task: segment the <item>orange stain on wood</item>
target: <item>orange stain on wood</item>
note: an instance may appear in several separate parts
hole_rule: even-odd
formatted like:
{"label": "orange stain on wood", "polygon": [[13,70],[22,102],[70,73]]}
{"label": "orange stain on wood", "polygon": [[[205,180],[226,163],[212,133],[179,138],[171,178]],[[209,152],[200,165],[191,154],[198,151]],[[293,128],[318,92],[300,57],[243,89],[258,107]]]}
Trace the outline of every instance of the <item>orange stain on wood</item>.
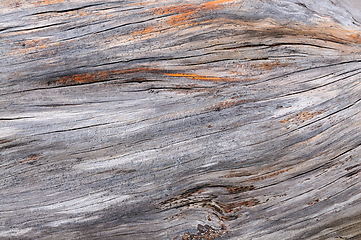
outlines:
{"label": "orange stain on wood", "polygon": [[184,24],[186,21],[191,19],[191,16],[195,14],[200,8],[201,7],[195,4],[183,4],[181,5],[167,7],[163,7],[155,9],[154,10],[153,8],[154,14],[160,15],[167,14],[177,14],[177,15],[170,17],[167,21],[167,23],[173,26],[176,26],[180,24]]}
{"label": "orange stain on wood", "polygon": [[195,4],[181,4],[183,5],[179,5],[173,6],[163,7],[152,9],[153,13],[158,15],[165,14],[170,14],[170,13],[174,14],[181,13],[187,13],[195,11],[197,9],[197,5]]}
{"label": "orange stain on wood", "polygon": [[40,50],[46,48],[50,46],[50,44],[48,44],[49,40],[50,39],[36,39],[26,40],[16,43],[21,49],[18,49],[13,52],[9,53],[9,55],[14,55],[26,53],[31,51],[35,51]]}
{"label": "orange stain on wood", "polygon": [[48,39],[33,39],[31,40],[27,40],[19,42],[18,44],[21,45],[28,47],[36,47],[40,46],[45,43],[49,41]]}
{"label": "orange stain on wood", "polygon": [[202,4],[203,5],[202,7],[207,10],[220,8],[221,7],[220,5],[224,4],[238,2],[235,0],[215,0],[217,1],[213,1]]}
{"label": "orange stain on wood", "polygon": [[38,159],[40,156],[36,155],[35,155],[28,157],[25,159],[19,162],[20,163],[27,163],[25,162],[30,163]]}
{"label": "orange stain on wood", "polygon": [[67,1],[65,0],[43,0],[36,2],[40,5],[53,4]]}
{"label": "orange stain on wood", "polygon": [[361,33],[353,33],[355,34],[351,34],[345,35],[350,39],[352,39],[350,40],[356,43],[361,43]]}
{"label": "orange stain on wood", "polygon": [[[120,74],[129,74],[141,72],[146,73],[158,74],[163,75],[174,77],[183,77],[194,80],[207,81],[222,82],[226,82],[245,81],[243,80],[233,78],[221,77],[209,76],[193,74],[183,73],[169,73],[170,70],[159,69],[153,68],[133,68],[135,69],[117,70],[101,71],[90,73],[86,73],[78,74],[67,76],[59,77],[55,84],[66,85],[71,85],[98,82],[103,81]],[[249,100],[245,100],[233,101],[231,100],[229,101],[222,102],[211,108],[213,109],[218,108],[222,109],[237,105],[244,102]]]}
{"label": "orange stain on wood", "polygon": [[152,27],[147,27],[143,30],[136,31],[132,33],[133,37],[134,35],[136,36],[148,34],[156,31],[156,28]]}
{"label": "orange stain on wood", "polygon": [[214,10],[224,7],[222,5],[235,2],[235,0],[218,0],[216,1],[212,1],[202,4],[199,5],[195,4],[185,4],[172,6],[168,7],[163,7],[150,10],[155,14],[159,15],[166,14],[178,14],[175,16],[170,17],[167,23],[173,26],[189,25],[196,24],[189,21],[197,15],[205,11]]}
{"label": "orange stain on wood", "polygon": [[312,118],[325,112],[326,111],[322,111],[314,112],[307,111],[300,113],[282,120],[279,122],[284,123],[285,123],[289,122],[294,123],[298,125],[308,120],[312,119]]}
{"label": "orange stain on wood", "polygon": [[155,73],[161,73],[164,71],[163,70],[151,68],[133,68],[135,69],[118,70],[104,71],[100,71],[92,73],[88,73],[78,74],[68,76],[60,77],[56,82],[56,84],[63,85],[73,85],[90,83],[99,82],[103,81],[120,74],[128,74],[140,72]]}
{"label": "orange stain on wood", "polygon": [[106,72],[100,72],[96,73],[93,73],[77,74],[70,76],[63,77],[59,79],[56,83],[59,84],[63,84],[67,85],[72,84],[76,84],[89,83],[97,81],[101,81],[105,79],[108,75]]}

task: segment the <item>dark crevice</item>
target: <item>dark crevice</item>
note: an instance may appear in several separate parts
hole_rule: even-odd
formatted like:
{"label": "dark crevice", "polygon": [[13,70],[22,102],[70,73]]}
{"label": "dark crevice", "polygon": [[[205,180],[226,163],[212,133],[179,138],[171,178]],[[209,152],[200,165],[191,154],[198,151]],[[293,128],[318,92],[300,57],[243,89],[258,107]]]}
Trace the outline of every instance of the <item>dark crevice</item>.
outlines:
{"label": "dark crevice", "polygon": [[30,119],[35,117],[16,117],[14,118],[0,118],[0,121],[11,121],[15,120]]}
{"label": "dark crevice", "polygon": [[337,62],[339,63],[330,64],[319,66],[307,68],[302,69],[293,71],[294,72],[287,73],[282,75],[269,78],[262,81],[255,82],[247,84],[246,86],[252,85],[256,85],[262,83],[263,83],[277,79],[282,78],[289,76],[295,75],[295,74],[309,71],[317,69],[332,67],[340,65],[348,64],[353,63],[360,63],[361,61],[361,60],[349,60],[351,61]]}
{"label": "dark crevice", "polygon": [[25,16],[34,16],[43,14],[52,13],[65,13],[79,10],[88,8],[101,5],[104,5],[104,3],[100,3],[96,4],[92,4],[84,6],[68,9],[58,10],[53,10],[41,12],[35,13],[28,15]]}
{"label": "dark crevice", "polygon": [[48,132],[47,132],[36,134],[31,135],[33,136],[46,135],[46,134],[61,133],[70,131],[74,131],[84,129],[91,128],[95,127],[108,125],[112,123],[102,123],[100,124],[95,124],[82,127],[67,129],[59,130]]}
{"label": "dark crevice", "polygon": [[143,23],[154,20],[161,19],[163,18],[163,16],[159,16],[159,17],[148,18],[148,19],[135,22],[132,22],[119,25],[109,28],[98,31],[97,31],[90,33],[85,34],[78,36],[66,39],[63,39],[63,41],[74,39],[81,38],[86,36],[93,35],[109,31],[124,27],[138,24]]}
{"label": "dark crevice", "polygon": [[26,31],[34,30],[38,30],[51,27],[56,26],[63,25],[67,23],[69,22],[67,22],[63,21],[65,22],[56,23],[42,26],[30,28],[24,29],[20,29],[12,31],[9,32],[13,32]]}
{"label": "dark crevice", "polygon": [[270,48],[280,46],[289,46],[287,45],[294,46],[310,46],[320,48],[335,50],[338,50],[333,48],[318,45],[314,44],[302,43],[275,43],[273,44],[259,44],[243,45],[231,47],[228,47],[220,49],[215,49],[218,50],[228,50],[246,48],[264,47]]}

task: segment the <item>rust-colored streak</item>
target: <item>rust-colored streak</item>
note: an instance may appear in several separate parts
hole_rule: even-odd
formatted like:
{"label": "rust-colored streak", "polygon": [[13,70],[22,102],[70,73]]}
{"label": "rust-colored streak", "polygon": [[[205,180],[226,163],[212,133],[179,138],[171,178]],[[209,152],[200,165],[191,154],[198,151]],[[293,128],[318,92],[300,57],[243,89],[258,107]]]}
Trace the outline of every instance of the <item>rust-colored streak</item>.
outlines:
{"label": "rust-colored streak", "polygon": [[[294,24],[281,25],[276,21],[278,20],[266,19],[259,21],[252,21],[234,20],[217,18],[216,20],[203,21],[199,21],[199,17],[215,10],[231,7],[242,0],[217,0],[199,4],[185,4],[162,7],[154,8],[145,12],[149,14],[162,15],[170,15],[167,20],[157,27],[171,26],[174,27],[166,31],[175,31],[186,27],[209,23],[216,21],[225,21],[241,26],[243,30],[253,31],[257,37],[261,36],[266,37],[271,37],[277,35],[283,35],[289,37],[314,39],[330,41],[334,44],[338,43],[343,44],[357,44],[361,43],[361,32],[356,30],[350,30],[346,29],[341,25],[331,20],[329,21],[315,21],[312,25],[299,22],[294,22]],[[288,66],[287,64],[265,64],[259,66],[269,70],[276,67]],[[292,26],[297,26],[296,28]]]}
{"label": "rust-colored streak", "polygon": [[347,34],[346,36],[352,41],[356,43],[361,43],[361,33],[354,33],[352,34]]}
{"label": "rust-colored streak", "polygon": [[234,187],[228,186],[227,189],[228,190],[230,194],[235,194],[248,191],[255,189],[256,188],[252,185],[253,186],[244,186]]}
{"label": "rust-colored streak", "polygon": [[229,174],[223,177],[224,178],[234,178],[249,176],[253,174],[246,172],[248,173],[235,173]]}
{"label": "rust-colored streak", "polygon": [[158,15],[167,14],[187,13],[190,12],[197,10],[197,5],[195,4],[181,4],[183,5],[179,5],[163,7],[152,9],[153,13]]}
{"label": "rust-colored streak", "polygon": [[48,42],[48,39],[33,39],[31,40],[27,40],[19,42],[18,45],[20,45],[26,47],[37,47],[41,46],[45,43]]}
{"label": "rust-colored streak", "polygon": [[151,68],[133,68],[135,69],[118,70],[104,71],[100,71],[92,73],[88,73],[78,74],[68,76],[60,77],[56,82],[56,84],[61,85],[73,85],[91,83],[99,82],[110,79],[117,76],[117,75],[126,74],[130,74],[139,72],[156,73],[163,73],[163,70]]}
{"label": "rust-colored streak", "polygon": [[0,140],[0,144],[7,143],[12,141],[14,141],[10,139],[6,139],[4,140]]}
{"label": "rust-colored streak", "polygon": [[[99,71],[91,73],[85,73],[72,75],[68,76],[64,76],[57,79],[56,84],[61,85],[73,85],[89,83],[99,82],[110,79],[119,75],[123,74],[144,73],[148,73],[164,75],[174,77],[183,77],[194,80],[207,81],[220,81],[224,82],[241,81],[236,79],[223,77],[206,76],[202,75],[182,73],[168,73],[171,71],[162,69],[148,68],[133,68],[135,69],[117,70]],[[229,101],[220,103],[216,106],[212,107],[212,108],[221,108],[221,109],[237,105],[248,100],[241,100],[239,101]]]}
{"label": "rust-colored streak", "polygon": [[316,112],[304,111],[306,112],[303,112],[285,119],[284,119],[279,122],[284,123],[285,123],[289,122],[294,123],[298,125],[306,121],[311,119],[316,116],[321,114],[325,112],[324,111],[320,111]]}
{"label": "rust-colored streak", "polygon": [[18,48],[20,47],[21,49],[18,49],[13,52],[9,53],[9,55],[16,55],[26,53],[32,51],[36,51],[49,47],[49,43],[48,45],[49,39],[38,39],[26,40],[19,42],[16,43],[16,44]]}
{"label": "rust-colored streak", "polygon": [[250,182],[259,181],[275,177],[286,172],[290,171],[292,169],[290,168],[286,168],[288,169],[284,169],[270,173],[256,178],[252,178],[248,180],[244,181],[246,182]]}
{"label": "rust-colored streak", "polygon": [[349,171],[352,170],[352,169],[357,167],[361,165],[361,164],[357,164],[353,166],[351,166],[346,168],[345,170]]}
{"label": "rust-colored streak", "polygon": [[195,234],[191,233],[184,233],[182,237],[182,240],[194,240],[209,239],[211,240],[217,238],[215,237],[220,237],[225,233],[227,232],[227,227],[223,224],[221,224],[221,228],[220,229],[214,228],[211,226],[207,224],[204,225],[198,224],[197,228],[198,232],[198,233]]}
{"label": "rust-colored streak", "polygon": [[37,155],[33,155],[31,156],[30,156],[25,159],[24,159],[18,163],[27,163],[31,164],[35,161],[41,156]]}
{"label": "rust-colored streak", "polygon": [[319,199],[317,199],[311,202],[307,204],[309,205],[312,205],[317,203],[321,200]]}
{"label": "rust-colored streak", "polygon": [[222,210],[226,213],[234,213],[240,211],[242,207],[252,207],[260,204],[260,202],[256,199],[252,199],[250,200],[241,202],[237,202],[228,204],[217,203],[217,205],[221,207]]}
{"label": "rust-colored streak", "polygon": [[291,63],[280,63],[279,61],[275,61],[273,62],[266,62],[258,64],[253,64],[252,67],[265,70],[273,70],[274,68],[285,67],[292,65]]}
{"label": "rust-colored streak", "polygon": [[177,196],[173,198],[166,200],[160,203],[162,205],[167,204],[183,199],[185,199],[193,195],[194,195],[204,192],[204,190],[202,189],[191,189],[184,193],[179,196]]}
{"label": "rust-colored streak", "polygon": [[214,10],[221,8],[223,4],[235,2],[235,0],[216,0],[218,1],[213,1],[198,5],[196,4],[185,4],[165,7],[152,9],[151,11],[155,14],[159,15],[168,14],[176,14],[176,15],[169,18],[167,22],[169,24],[173,26],[185,26],[195,24],[190,22],[190,20],[196,16],[196,15],[205,11]]}
{"label": "rust-colored streak", "polygon": [[109,73],[105,71],[102,72],[92,73],[78,74],[70,76],[66,76],[61,78],[56,82],[57,84],[66,85],[80,84],[89,83],[105,80],[108,75],[109,77]]}
{"label": "rust-colored streak", "polygon": [[40,0],[42,1],[38,1],[37,4],[41,5],[52,4],[64,2],[67,0]]}
{"label": "rust-colored streak", "polygon": [[208,81],[221,82],[227,82],[238,81],[240,80],[232,78],[224,77],[218,77],[201,75],[186,73],[166,73],[166,75],[174,77],[183,77],[194,80]]}
{"label": "rust-colored streak", "polygon": [[134,36],[138,36],[152,33],[156,31],[157,30],[153,27],[148,27],[143,30],[136,31],[131,34]]}

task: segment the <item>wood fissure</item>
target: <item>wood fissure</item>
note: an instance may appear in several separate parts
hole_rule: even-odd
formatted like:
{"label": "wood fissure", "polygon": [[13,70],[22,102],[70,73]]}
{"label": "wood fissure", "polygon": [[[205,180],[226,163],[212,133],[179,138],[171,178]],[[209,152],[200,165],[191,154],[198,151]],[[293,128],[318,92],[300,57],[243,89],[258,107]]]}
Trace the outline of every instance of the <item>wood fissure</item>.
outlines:
{"label": "wood fissure", "polygon": [[121,1],[115,0],[0,0],[0,239],[180,239],[187,240],[216,239],[253,240],[276,239],[359,239],[361,235],[360,179],[361,165],[361,4],[356,0],[268,0]]}

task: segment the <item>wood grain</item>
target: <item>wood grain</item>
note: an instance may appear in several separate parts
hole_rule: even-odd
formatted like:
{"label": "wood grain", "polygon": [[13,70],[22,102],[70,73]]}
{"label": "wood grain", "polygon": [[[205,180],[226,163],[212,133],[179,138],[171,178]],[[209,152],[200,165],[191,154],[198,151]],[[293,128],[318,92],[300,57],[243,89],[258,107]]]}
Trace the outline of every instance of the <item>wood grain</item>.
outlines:
{"label": "wood grain", "polygon": [[301,239],[361,239],[361,193],[360,182],[361,160],[361,86],[360,82],[361,6],[357,0],[230,0],[200,1],[35,0],[0,1],[0,239]]}

